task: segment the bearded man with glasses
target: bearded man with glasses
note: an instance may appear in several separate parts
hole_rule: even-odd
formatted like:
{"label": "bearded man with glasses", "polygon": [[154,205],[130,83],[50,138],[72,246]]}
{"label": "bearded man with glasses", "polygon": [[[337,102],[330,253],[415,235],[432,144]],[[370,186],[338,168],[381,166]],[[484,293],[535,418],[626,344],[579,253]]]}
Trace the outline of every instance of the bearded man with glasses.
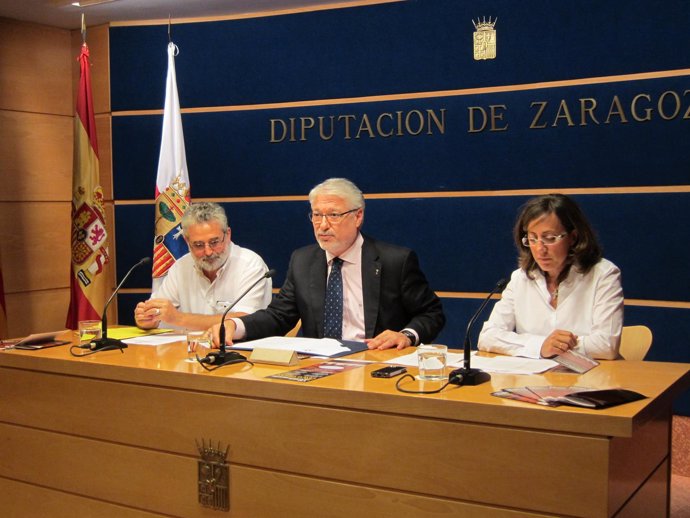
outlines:
{"label": "bearded man with glasses", "polygon": [[[301,319],[303,336],[311,338],[327,337],[346,340],[365,341],[370,349],[404,348],[413,345],[432,342],[446,323],[441,301],[430,288],[419,266],[417,255],[412,250],[382,242],[360,233],[364,218],[364,198],[360,190],[348,179],[332,178],[314,187],[309,194],[311,209],[308,215],[317,243],[297,250],[292,255],[285,282],[279,293],[267,309],[239,318],[226,320],[227,344],[235,340],[284,335]],[[215,346],[219,345],[218,324],[213,329]]]}
{"label": "bearded man with glasses", "polygon": [[[216,203],[200,202],[191,204],[181,220],[182,233],[189,249],[188,253],[175,262],[158,288],[153,291],[150,299],[137,305],[134,314],[137,326],[143,329],[151,329],[159,326],[190,329],[205,330],[218,321],[228,303],[232,302],[269,269],[259,255],[248,249],[239,246],[231,241],[231,231],[224,209]],[[270,277],[253,288],[228,315],[241,316],[266,307],[271,300],[272,282]]]}

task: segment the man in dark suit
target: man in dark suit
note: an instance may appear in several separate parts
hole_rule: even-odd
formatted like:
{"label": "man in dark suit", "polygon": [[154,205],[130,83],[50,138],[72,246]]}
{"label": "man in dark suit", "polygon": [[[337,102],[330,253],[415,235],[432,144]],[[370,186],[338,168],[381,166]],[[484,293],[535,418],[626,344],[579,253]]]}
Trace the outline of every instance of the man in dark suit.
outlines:
{"label": "man in dark suit", "polygon": [[[364,199],[360,190],[351,181],[340,178],[332,178],[314,187],[309,195],[311,210],[308,217],[312,223],[317,243],[297,250],[292,254],[286,280],[279,293],[267,308],[246,316],[226,320],[227,341],[284,335],[302,319],[302,336],[315,338],[330,337],[348,340],[366,341],[370,349],[402,348],[412,345],[432,342],[441,330],[445,322],[441,301],[430,288],[420,268],[416,254],[412,250],[378,241],[361,234],[364,215]],[[214,339],[218,343],[218,326],[214,326]]]}

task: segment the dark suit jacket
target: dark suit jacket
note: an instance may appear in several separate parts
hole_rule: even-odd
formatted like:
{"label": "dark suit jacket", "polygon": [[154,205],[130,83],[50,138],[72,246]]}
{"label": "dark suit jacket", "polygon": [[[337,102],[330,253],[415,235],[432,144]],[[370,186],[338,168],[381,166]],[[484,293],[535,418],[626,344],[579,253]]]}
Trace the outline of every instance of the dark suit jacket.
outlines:
{"label": "dark suit jacket", "polygon": [[[412,250],[378,241],[365,236],[362,251],[362,278],[365,328],[366,338],[372,338],[387,329],[399,331],[405,328],[415,329],[422,343],[431,343],[446,323],[441,301],[430,288],[424,275],[420,269],[417,256]],[[282,336],[295,326],[298,320],[302,320],[302,336],[320,339],[323,335],[323,310],[327,276],[327,266],[326,253],[315,244],[297,250],[292,254],[286,280],[278,294],[267,308],[241,318],[245,324],[248,340],[271,336]]]}

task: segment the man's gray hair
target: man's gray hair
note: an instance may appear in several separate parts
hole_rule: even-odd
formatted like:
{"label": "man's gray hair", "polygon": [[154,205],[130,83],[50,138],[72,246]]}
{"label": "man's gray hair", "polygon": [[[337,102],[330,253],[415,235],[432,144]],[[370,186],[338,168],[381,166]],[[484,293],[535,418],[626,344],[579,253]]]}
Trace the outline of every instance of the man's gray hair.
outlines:
{"label": "man's gray hair", "polygon": [[309,194],[309,200],[312,204],[318,195],[333,195],[344,199],[351,209],[359,208],[364,209],[365,201],[362,193],[358,187],[351,181],[345,178],[330,178],[312,188]]}
{"label": "man's gray hair", "polygon": [[222,206],[218,204],[210,202],[197,202],[191,203],[181,220],[181,226],[185,237],[188,237],[188,228],[192,225],[217,221],[220,225],[224,233],[228,228],[228,222],[226,214]]}

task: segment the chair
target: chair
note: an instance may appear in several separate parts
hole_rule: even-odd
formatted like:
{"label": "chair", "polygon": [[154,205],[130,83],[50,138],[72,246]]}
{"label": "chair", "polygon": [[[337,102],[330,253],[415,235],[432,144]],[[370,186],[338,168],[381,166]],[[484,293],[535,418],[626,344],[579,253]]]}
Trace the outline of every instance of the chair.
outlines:
{"label": "chair", "polygon": [[295,337],[298,333],[301,327],[301,318],[297,323],[295,327],[288,332],[285,336],[288,337]]}
{"label": "chair", "polygon": [[623,326],[622,331],[619,352],[623,359],[628,360],[643,360],[650,349],[653,339],[652,331],[646,326],[640,324],[635,326]]}

